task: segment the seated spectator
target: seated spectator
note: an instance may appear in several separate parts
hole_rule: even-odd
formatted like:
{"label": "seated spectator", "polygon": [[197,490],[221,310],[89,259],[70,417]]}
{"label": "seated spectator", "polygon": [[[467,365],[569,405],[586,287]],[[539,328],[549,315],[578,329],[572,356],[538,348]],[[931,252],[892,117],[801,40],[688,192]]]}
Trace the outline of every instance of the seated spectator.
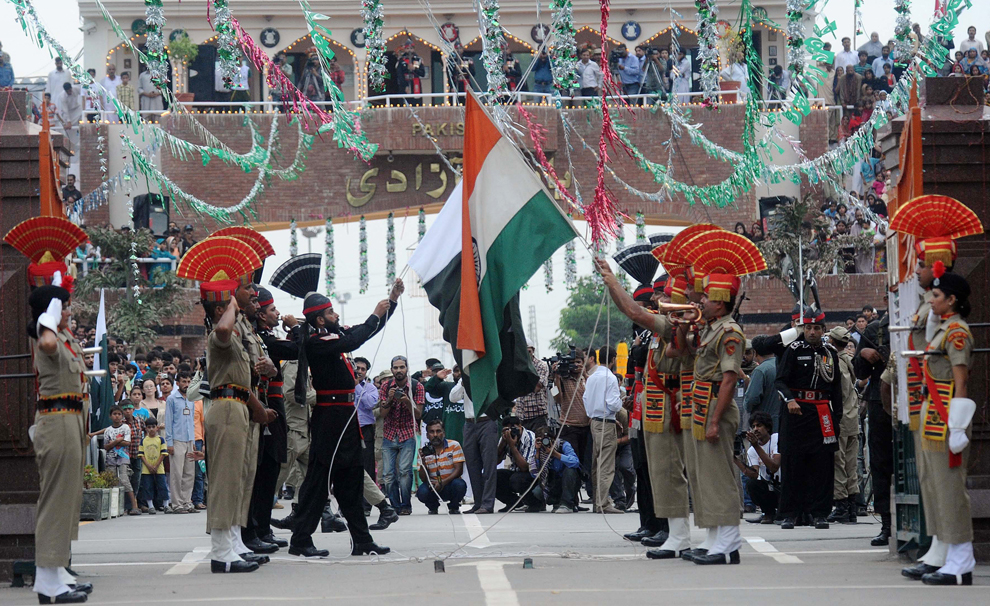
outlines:
{"label": "seated spectator", "polygon": [[417,498],[426,505],[431,516],[437,514],[441,499],[447,502],[449,514],[460,514],[459,506],[466,493],[467,487],[466,482],[461,478],[465,460],[461,445],[456,441],[446,439],[443,421],[435,418],[427,424],[426,431],[429,443],[420,450],[423,464],[419,469],[419,476],[421,483],[416,493]]}
{"label": "seated spectator", "polygon": [[864,109],[865,105],[864,101],[860,100],[855,102],[851,117],[848,125],[851,133],[855,133],[862,125],[865,121],[864,116]]}
{"label": "seated spectator", "polygon": [[852,130],[850,127],[851,117],[849,113],[843,113],[838,130],[838,141],[841,143],[848,137],[852,134]]}
{"label": "seated spectator", "polygon": [[573,513],[578,511],[578,493],[581,481],[580,461],[575,451],[568,442],[555,439],[548,427],[544,426],[537,429],[536,433],[537,447],[536,461],[537,465],[536,471],[538,475],[544,461],[550,458],[546,480],[546,491],[544,495],[544,484],[539,482],[534,486],[533,495],[536,500],[553,506],[552,513]]}
{"label": "seated spectator", "polygon": [[976,48],[970,48],[967,52],[965,57],[960,62],[966,75],[972,75],[972,66],[978,66],[979,68],[980,75],[988,73],[988,64],[980,57]]}
{"label": "seated spectator", "polygon": [[761,242],[765,240],[764,231],[762,225],[758,222],[754,222],[751,227],[751,238],[753,242]]}
{"label": "seated spectator", "polygon": [[737,222],[735,225],[734,230],[736,234],[741,235],[747,238],[750,238],[750,234],[747,232],[745,224],[742,222]]}
{"label": "seated spectator", "polygon": [[750,418],[751,430],[745,435],[750,444],[747,454],[747,463],[743,462],[740,456],[734,457],[734,462],[744,475],[745,490],[753,501],[760,509],[762,513],[760,518],[749,520],[751,523],[772,524],[776,516],[779,498],[781,456],[778,449],[778,434],[773,432],[773,423],[769,414],[758,410]]}
{"label": "seated spectator", "polygon": [[538,469],[536,459],[535,433],[524,427],[518,417],[511,416],[504,419],[502,435],[497,448],[497,460],[504,460],[503,468],[497,469],[496,486],[496,499],[506,504],[499,512],[510,511],[522,495],[528,512],[543,511],[545,506],[532,494],[531,487],[535,471]]}
{"label": "seated spectator", "polygon": [[840,203],[837,210],[836,216],[835,218],[836,222],[841,221],[845,223],[848,227],[849,223],[853,220],[853,216],[848,212],[848,208],[846,204]]}
{"label": "seated spectator", "polygon": [[952,77],[965,77],[966,74],[963,68],[961,63],[957,62],[953,63],[949,76]]}
{"label": "seated spectator", "polygon": [[[147,424],[147,434],[141,444],[139,455],[143,463],[140,492],[141,511],[154,515],[158,511],[165,512],[165,503],[168,498],[164,461],[168,454],[166,443],[162,437],[158,435],[158,420],[154,417],[149,417]],[[146,507],[151,500],[152,508]]]}

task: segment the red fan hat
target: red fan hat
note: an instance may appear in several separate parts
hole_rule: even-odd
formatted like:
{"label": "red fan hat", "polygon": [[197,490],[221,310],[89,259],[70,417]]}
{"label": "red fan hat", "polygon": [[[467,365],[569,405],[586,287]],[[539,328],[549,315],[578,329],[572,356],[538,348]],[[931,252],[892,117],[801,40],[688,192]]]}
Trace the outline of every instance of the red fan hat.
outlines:
{"label": "red fan hat", "polygon": [[[685,277],[693,282],[695,292],[702,292],[704,274],[698,271],[693,262],[693,258],[685,253],[685,246],[697,237],[713,232],[725,232],[726,230],[714,224],[703,223],[689,226],[674,236],[667,246],[664,256],[670,258],[675,264],[684,266]],[[672,275],[671,269],[664,263],[664,268]]]}
{"label": "red fan hat", "polygon": [[740,276],[765,270],[767,266],[763,256],[753,242],[744,236],[723,230],[699,234],[684,245],[683,254],[692,261],[697,274],[704,275],[703,285],[705,293],[710,300],[727,302],[738,293],[740,285]]}
{"label": "red fan hat", "polygon": [[983,233],[984,229],[976,213],[959,201],[944,195],[924,195],[913,198],[897,209],[891,218],[889,228],[900,233],[916,237],[915,247],[918,257],[923,260],[926,267],[933,267],[936,261],[940,261],[947,267],[952,267],[957,254],[955,239]]}
{"label": "red fan hat", "polygon": [[244,226],[230,226],[219,230],[213,233],[211,237],[232,237],[240,239],[249,244],[254,250],[262,261],[262,265],[255,273],[253,277],[254,282],[259,283],[260,281],[265,259],[275,255],[275,251],[269,240],[252,228]]}
{"label": "red fan hat", "polygon": [[71,254],[77,247],[88,239],[86,232],[65,218],[50,216],[41,216],[23,221],[10,230],[3,240],[30,259],[30,263],[27,269],[29,282],[32,288],[51,284],[55,273],[60,272],[63,278],[62,287],[71,292],[72,288],[71,278],[67,276],[67,268],[64,262],[65,257]]}
{"label": "red fan hat", "polygon": [[241,285],[251,283],[253,273],[262,266],[262,261],[255,250],[245,241],[237,238],[225,236],[211,236],[190,248],[180,262],[177,269],[177,277],[200,281],[201,300],[212,302],[227,301],[231,299],[235,290]]}

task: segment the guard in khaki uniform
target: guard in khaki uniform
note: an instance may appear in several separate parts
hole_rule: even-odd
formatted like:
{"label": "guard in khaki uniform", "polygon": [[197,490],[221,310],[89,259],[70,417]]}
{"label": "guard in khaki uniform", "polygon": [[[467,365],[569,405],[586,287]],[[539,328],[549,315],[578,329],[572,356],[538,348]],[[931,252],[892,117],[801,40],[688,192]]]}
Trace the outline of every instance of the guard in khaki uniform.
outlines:
{"label": "guard in khaki uniform", "polygon": [[642,400],[642,423],[655,515],[667,519],[669,530],[665,539],[659,543],[659,548],[650,550],[647,556],[652,559],[668,559],[677,557],[690,546],[690,529],[688,523],[688,489],[684,469],[680,425],[676,405],[678,399],[680,360],[665,355],[667,345],[674,337],[674,325],[666,314],[675,311],[694,310],[685,305],[673,305],[658,296],[654,298],[659,314],[639,306],[624,290],[604,260],[597,260],[596,265],[613,300],[621,311],[638,325],[651,329],[654,333],[650,340],[643,380],[644,390],[639,396]]}
{"label": "guard in khaki uniform", "polygon": [[[918,261],[916,275],[924,293],[916,313],[912,317],[908,343],[908,350],[924,350],[928,344],[927,326],[936,324],[937,318],[930,318],[934,264],[939,261],[950,272],[957,255],[955,240],[967,236],[983,233],[983,226],[974,212],[959,201],[945,196],[926,195],[914,198],[898,208],[891,218],[890,229],[916,238],[915,250]],[[920,427],[924,402],[924,374],[922,368],[923,360],[908,357],[907,376],[908,408],[915,453],[922,451]],[[927,531],[932,534],[931,546],[917,565],[902,570],[903,575],[919,581],[924,574],[936,571],[946,563],[947,545],[928,526]],[[916,456],[919,475],[923,473],[924,458]]]}
{"label": "guard in khaki uniform", "polygon": [[841,417],[838,421],[839,430],[838,441],[838,449],[834,455],[834,471],[833,498],[836,508],[826,520],[831,523],[856,523],[856,497],[859,493],[858,474],[857,468],[859,447],[859,402],[855,387],[855,376],[852,364],[852,354],[845,350],[851,338],[849,332],[845,327],[836,326],[829,333],[829,343],[834,346],[838,354],[843,404]]}
{"label": "guard in khaki uniform", "polygon": [[931,310],[940,323],[930,330],[923,369],[925,389],[925,400],[922,411],[920,464],[919,477],[927,527],[944,543],[948,545],[945,566],[921,576],[923,583],[933,585],[971,585],[974,567],[972,514],[966,485],[967,467],[970,451],[969,444],[976,405],[967,395],[967,383],[974,337],[964,319],[970,313],[970,286],[962,276],[945,271],[940,261],[935,263]]}
{"label": "guard in khaki uniform", "polygon": [[214,573],[255,571],[263,560],[241,545],[240,528],[245,525],[251,492],[246,465],[250,450],[251,422],[266,424],[275,420],[275,412],[265,408],[251,390],[252,367],[244,342],[245,336],[238,320],[240,313],[238,299],[254,292],[251,281],[252,273],[263,265],[261,260],[251,247],[237,238],[220,236],[205,239],[189,249],[177,268],[178,277],[201,282],[200,291],[209,333],[207,340],[207,369],[209,376],[211,405],[205,416],[205,432],[210,490],[207,512],[207,530],[211,536],[211,569]]}
{"label": "guard in khaki uniform", "polygon": [[702,565],[739,563],[741,536],[739,532],[740,500],[736,468],[733,462],[733,443],[740,420],[740,413],[734,401],[734,390],[741,372],[746,337],[731,315],[741,283],[740,276],[766,269],[766,264],[760,252],[750,240],[737,234],[720,230],[701,233],[684,243],[677,252],[692,263],[696,289],[698,276],[703,276],[702,319],[707,323],[697,337],[688,339],[686,329],[678,329],[678,340],[683,342],[683,348],[674,348],[673,354],[694,355],[694,368],[691,395],[692,413],[690,431],[693,440],[697,482],[691,484],[695,500],[695,517],[699,526],[715,529],[715,539],[704,555],[688,553],[694,562]]}
{"label": "guard in khaki uniform", "polygon": [[5,241],[31,260],[26,271],[32,290],[28,300],[32,315],[27,331],[32,340],[33,363],[37,379],[38,403],[31,435],[40,478],[40,489],[36,512],[35,549],[36,570],[34,588],[41,604],[86,602],[93,587],[88,583],[78,583],[66,569],[71,559],[71,541],[77,539],[83,488],[82,478],[85,448],[88,442],[85,424],[88,414],[85,398],[87,384],[82,347],[69,331],[71,279],[62,260],[87,238],[83,231],[67,220],[55,217],[37,217],[18,224],[4,237]]}

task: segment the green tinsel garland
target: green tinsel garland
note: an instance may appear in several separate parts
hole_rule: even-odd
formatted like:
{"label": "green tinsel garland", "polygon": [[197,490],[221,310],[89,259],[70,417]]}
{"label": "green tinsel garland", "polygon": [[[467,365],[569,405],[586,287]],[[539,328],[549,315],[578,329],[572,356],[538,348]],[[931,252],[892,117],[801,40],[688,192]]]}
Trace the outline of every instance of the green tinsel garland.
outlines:
{"label": "green tinsel garland", "polygon": [[573,290],[577,285],[576,249],[573,238],[565,244],[565,285],[569,290]]}
{"label": "green tinsel garland", "polygon": [[240,60],[241,55],[238,45],[236,32],[231,22],[232,17],[227,0],[212,0],[214,12],[213,27],[218,34],[217,43],[217,54],[219,58],[221,75],[225,88],[230,90],[240,77]]}
{"label": "green tinsel garland", "polygon": [[420,208],[418,212],[418,242],[421,242],[426,233],[426,214],[424,209]]}
{"label": "green tinsel garland", "polygon": [[551,0],[551,12],[552,18],[551,29],[548,42],[551,65],[555,88],[563,93],[570,91],[578,86],[576,70],[578,61],[577,46],[575,38],[576,32],[573,19],[573,6],[571,0]]}
{"label": "green tinsel garland", "polygon": [[146,45],[147,65],[150,76],[156,87],[160,89],[168,83],[168,57],[163,38],[163,30],[166,22],[162,0],[145,0]]}
{"label": "green tinsel garland", "polygon": [[298,255],[298,245],[297,222],[293,217],[290,221],[290,240],[289,251],[290,257],[294,257]]}
{"label": "green tinsel garland", "polygon": [[635,217],[636,241],[637,244],[646,243],[645,220],[645,215],[638,210]]}
{"label": "green tinsel garland", "polygon": [[381,0],[362,0],[363,35],[365,40],[366,60],[369,85],[372,91],[383,91],[385,86],[384,82],[389,76],[385,63],[386,44],[382,36],[382,31],[384,23],[384,12]]}
{"label": "green tinsel garland", "polygon": [[479,0],[479,25],[482,35],[482,62],[486,72],[488,87],[488,91],[497,97],[508,92],[508,82],[503,71],[505,60],[503,48],[504,40],[499,14],[500,9],[498,0]]}

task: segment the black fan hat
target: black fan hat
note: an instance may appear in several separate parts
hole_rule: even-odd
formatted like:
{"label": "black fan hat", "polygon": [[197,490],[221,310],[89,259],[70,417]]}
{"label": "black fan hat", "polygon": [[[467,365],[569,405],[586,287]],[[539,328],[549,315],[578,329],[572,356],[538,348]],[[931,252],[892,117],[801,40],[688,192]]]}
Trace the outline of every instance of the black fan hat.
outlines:
{"label": "black fan hat", "polygon": [[643,243],[632,245],[617,252],[613,257],[616,263],[639,284],[652,284],[654,276],[660,264],[652,253],[653,245]]}
{"label": "black fan hat", "polygon": [[292,257],[276,269],[270,281],[270,285],[284,291],[293,296],[304,299],[309,293],[317,291],[318,287],[322,261],[322,255],[318,253],[307,253]]}

